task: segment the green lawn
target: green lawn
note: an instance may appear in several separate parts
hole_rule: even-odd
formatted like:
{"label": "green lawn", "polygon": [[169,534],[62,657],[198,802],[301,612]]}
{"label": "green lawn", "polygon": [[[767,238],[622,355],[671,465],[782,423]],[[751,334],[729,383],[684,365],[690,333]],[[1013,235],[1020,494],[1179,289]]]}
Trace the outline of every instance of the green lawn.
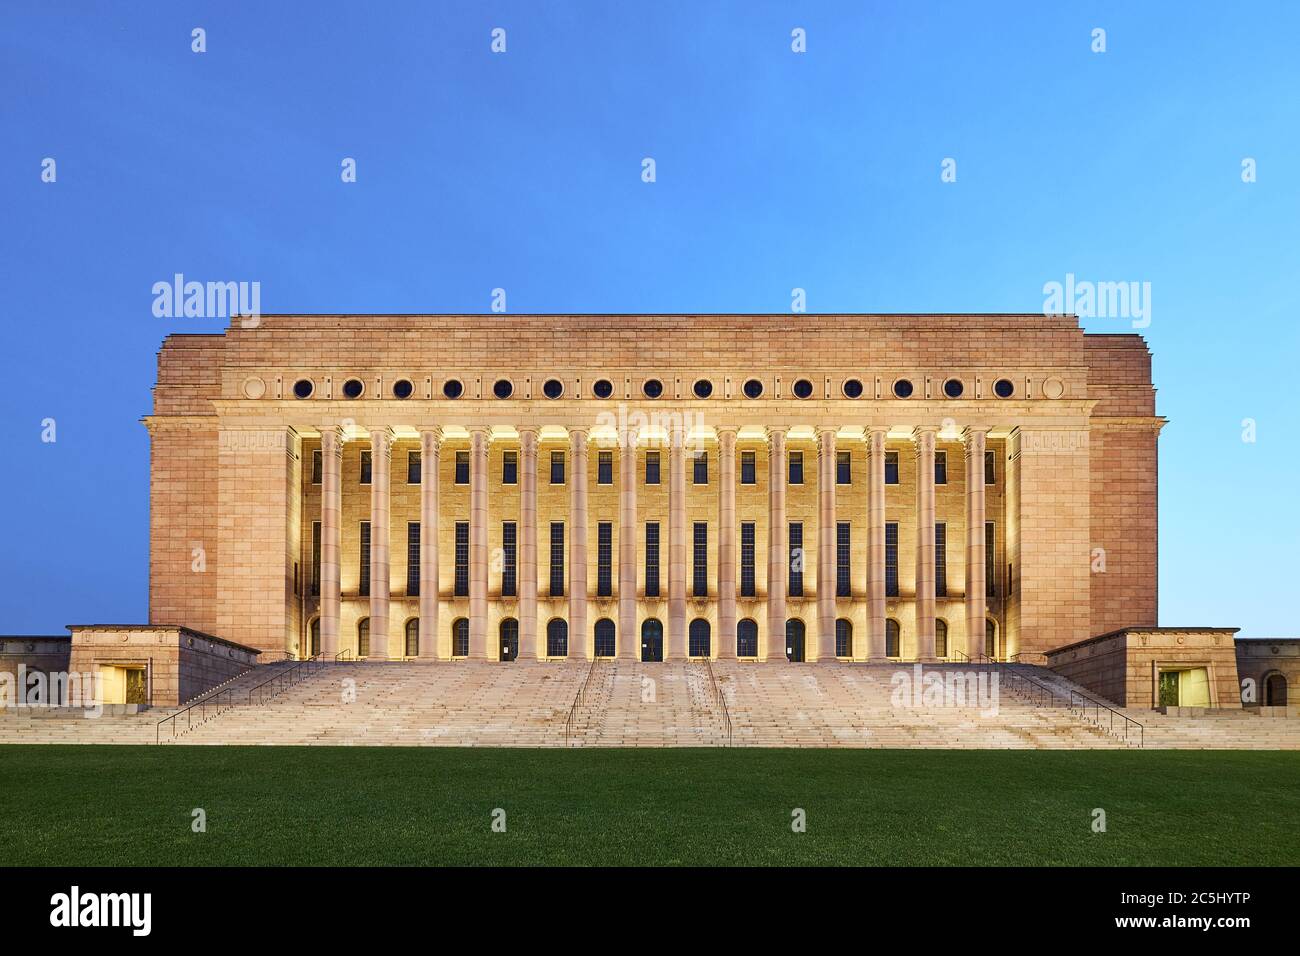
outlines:
{"label": "green lawn", "polygon": [[[0,865],[409,864],[786,864],[1163,865],[1297,864],[1300,858],[1300,752],[1056,752],[781,750],[524,750],[482,749],[4,746],[0,748]],[[192,809],[206,810],[207,833],[191,832]],[[506,810],[506,833],[491,832],[493,808]],[[1092,833],[1093,808],[1107,813],[1107,833]],[[791,832],[791,812],[806,810],[807,832]]]}

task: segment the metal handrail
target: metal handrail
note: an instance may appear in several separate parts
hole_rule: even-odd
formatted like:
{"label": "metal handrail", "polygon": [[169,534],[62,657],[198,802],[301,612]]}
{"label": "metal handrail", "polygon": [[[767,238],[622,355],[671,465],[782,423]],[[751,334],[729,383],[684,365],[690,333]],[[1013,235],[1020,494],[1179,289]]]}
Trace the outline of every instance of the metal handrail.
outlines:
{"label": "metal handrail", "polygon": [[971,659],[966,653],[954,647],[950,652],[949,657],[955,657],[961,661],[969,663]]}
{"label": "metal handrail", "polygon": [[345,648],[335,654],[334,659],[336,663],[347,662],[355,662],[355,658],[353,650],[350,648]]}
{"label": "metal handrail", "polygon": [[566,719],[565,732],[565,747],[569,747],[573,723],[577,709],[584,703],[587,687],[601,658],[599,656],[593,655],[588,671],[578,689]]}
{"label": "metal handrail", "polygon": [[733,736],[732,723],[724,695],[713,671],[710,658],[706,656],[703,659],[709,677],[714,696],[721,708],[727,739],[727,747],[732,746]]}
{"label": "metal handrail", "polygon": [[[232,686],[204,696],[182,709],[158,721],[156,725],[155,744],[161,744],[161,729],[164,724],[171,723],[171,738],[178,736],[179,717],[185,716],[187,725],[184,733],[188,733],[194,726],[203,724],[236,704],[236,689]],[[274,683],[297,683],[323,665],[316,657],[298,661],[247,691],[246,703],[251,704],[254,691],[259,693],[258,703],[262,703],[277,692],[279,688],[269,694],[261,690]]]}
{"label": "metal handrail", "polygon": [[247,696],[247,703],[252,705],[254,693],[258,694],[258,703],[261,704],[285,688],[300,682],[323,667],[323,662],[317,657],[312,657],[297,662],[293,665],[249,689]]}
{"label": "metal handrail", "polygon": [[[1023,683],[1029,683],[1038,693],[1036,703],[1045,696],[1050,703],[1059,698],[1063,699],[1070,710],[1078,710],[1083,718],[1092,722],[1099,728],[1103,728],[1102,710],[1109,714],[1104,729],[1117,738],[1121,736],[1115,729],[1115,717],[1123,721],[1123,738],[1127,744],[1131,742],[1131,733],[1135,728],[1138,739],[1137,747],[1144,747],[1144,725],[1120,711],[1095,698],[1070,688],[1063,692],[1015,670],[1009,664],[1002,672]],[[980,653],[979,657],[982,661],[992,664],[1002,663]]]}

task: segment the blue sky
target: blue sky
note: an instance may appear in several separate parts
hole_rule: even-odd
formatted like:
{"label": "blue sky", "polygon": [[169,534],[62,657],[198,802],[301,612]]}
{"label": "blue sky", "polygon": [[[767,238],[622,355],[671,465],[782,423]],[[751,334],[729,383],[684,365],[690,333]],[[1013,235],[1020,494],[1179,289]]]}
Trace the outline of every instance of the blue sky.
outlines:
{"label": "blue sky", "polygon": [[[150,286],[173,275],[261,282],[263,312],[487,312],[492,288],[505,287],[512,312],[786,312],[792,287],[807,289],[809,312],[1041,311],[1044,282],[1080,279],[1150,282],[1158,410],[1171,420],[1161,440],[1161,624],[1240,625],[1248,636],[1294,635],[1290,567],[1300,528],[1289,485],[1300,447],[1284,429],[1295,416],[1300,205],[1300,8],[1296,4],[1076,3],[332,3],[14,2],[0,10],[0,281],[8,316],[0,326],[4,360],[5,542],[0,551],[0,633],[59,633],[65,624],[147,619],[148,440],[139,418],[149,412],[157,346],[169,331],[220,331],[225,321],[154,318]],[[1130,331],[1128,320],[1087,320],[1092,331]],[[357,183],[340,182],[341,158],[357,159]],[[191,52],[192,28],[207,30],[207,53]],[[489,51],[494,27],[506,29],[507,53]],[[641,182],[641,159],[656,159],[657,183]],[[793,28],[807,30],[807,53],[790,51]],[[957,182],[940,182],[941,161],[957,160]],[[41,182],[43,158],[57,160],[57,182]],[[1256,160],[1258,182],[1242,183],[1243,158]],[[57,442],[41,442],[43,419],[56,419]],[[1093,28],[1106,30],[1106,53],[1091,52]],[[1256,421],[1256,441],[1242,441],[1242,419]]]}

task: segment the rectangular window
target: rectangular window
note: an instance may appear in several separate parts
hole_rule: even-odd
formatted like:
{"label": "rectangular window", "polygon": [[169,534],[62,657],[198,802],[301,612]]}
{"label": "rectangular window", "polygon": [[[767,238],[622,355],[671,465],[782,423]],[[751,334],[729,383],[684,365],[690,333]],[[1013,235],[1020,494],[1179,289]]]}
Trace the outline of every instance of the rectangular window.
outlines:
{"label": "rectangular window", "polygon": [[803,596],[803,569],[804,563],[802,523],[798,522],[791,522],[788,527],[789,539],[789,573],[788,596],[799,597]]}
{"label": "rectangular window", "polygon": [[312,522],[311,581],[310,587],[312,596],[319,596],[320,591],[322,527],[320,521]]}
{"label": "rectangular window", "polygon": [[459,597],[469,595],[469,522],[455,522],[454,564],[454,588],[453,595]]}
{"label": "rectangular window", "polygon": [[851,485],[851,454],[845,451],[841,451],[836,453],[836,483],[840,485]]}
{"label": "rectangular window", "polygon": [[694,453],[693,459],[693,484],[698,485],[708,485],[708,461],[707,452],[701,451]]}
{"label": "rectangular window", "polygon": [[934,480],[936,485],[946,485],[946,452],[942,451],[936,451],[934,459]]}
{"label": "rectangular window", "polygon": [[370,596],[371,525],[369,521],[362,521],[360,525],[360,539],[359,596]]}
{"label": "rectangular window", "polygon": [[565,454],[561,451],[552,451],[550,461],[550,484],[555,485],[563,485],[565,482]]}
{"label": "rectangular window", "polygon": [[995,463],[996,457],[994,451],[986,451],[984,455],[984,481],[987,486],[991,486],[995,484],[996,474]]}
{"label": "rectangular window", "polygon": [[503,522],[502,529],[502,545],[503,555],[501,592],[503,597],[517,596],[517,527],[515,522]]}
{"label": "rectangular window", "polygon": [[756,525],[752,522],[742,522],[740,529],[740,592],[743,597],[756,597],[755,570],[755,553],[756,549],[755,536]]}
{"label": "rectangular window", "polygon": [[560,597],[564,595],[565,587],[564,524],[560,522],[552,522],[550,526],[550,585],[549,592],[551,597]]}
{"label": "rectangular window", "polygon": [[613,451],[602,451],[598,453],[598,470],[597,481],[598,485],[613,485]]}
{"label": "rectangular window", "polygon": [[741,456],[741,484],[748,485],[752,485],[756,484],[756,455],[754,451],[742,451]]}
{"label": "rectangular window", "polygon": [[693,528],[693,597],[708,597],[708,526],[706,522],[695,522]]}
{"label": "rectangular window", "polygon": [[469,485],[470,473],[469,451],[457,451],[455,454],[455,460],[454,483],[457,485]]}
{"label": "rectangular window", "polygon": [[836,597],[851,597],[851,539],[850,522],[838,522],[836,530]]}
{"label": "rectangular window", "polygon": [[312,452],[311,479],[312,485],[318,485],[322,484],[322,473],[323,463],[322,452],[319,448]]}
{"label": "rectangular window", "polygon": [[407,596],[418,596],[420,592],[420,546],[421,526],[419,522],[408,522],[407,543],[407,575],[406,592]]}
{"label": "rectangular window", "polygon": [[514,451],[504,451],[502,461],[502,485],[516,485],[518,482],[518,453]]}
{"label": "rectangular window", "polygon": [[597,597],[612,597],[612,522],[599,522],[598,527],[598,550]]}
{"label": "rectangular window", "polygon": [[650,485],[656,485],[660,484],[660,456],[658,452],[649,451],[646,453],[645,466],[645,484]]}
{"label": "rectangular window", "polygon": [[885,476],[884,480],[886,485],[899,485],[899,464],[898,451],[891,452],[887,451],[885,454]]}
{"label": "rectangular window", "polygon": [[645,529],[646,536],[645,551],[645,597],[658,597],[660,593],[660,525],[656,522],[647,522]]}
{"label": "rectangular window", "polygon": [[942,522],[935,522],[935,549],[934,553],[935,567],[935,597],[947,597],[946,572],[946,524]]}
{"label": "rectangular window", "polygon": [[997,593],[996,582],[995,547],[995,523],[989,520],[985,525],[985,540],[986,598],[995,598]]}
{"label": "rectangular window", "polygon": [[371,484],[372,480],[372,454],[369,450],[360,452],[360,484],[365,485]]}
{"label": "rectangular window", "polygon": [[407,484],[420,484],[422,480],[422,453],[417,451],[408,452],[407,469]]}
{"label": "rectangular window", "polygon": [[790,452],[788,464],[788,483],[791,485],[803,485],[803,457],[801,452]]}
{"label": "rectangular window", "polygon": [[885,583],[886,597],[899,597],[898,552],[899,526],[897,522],[886,522],[885,527]]}

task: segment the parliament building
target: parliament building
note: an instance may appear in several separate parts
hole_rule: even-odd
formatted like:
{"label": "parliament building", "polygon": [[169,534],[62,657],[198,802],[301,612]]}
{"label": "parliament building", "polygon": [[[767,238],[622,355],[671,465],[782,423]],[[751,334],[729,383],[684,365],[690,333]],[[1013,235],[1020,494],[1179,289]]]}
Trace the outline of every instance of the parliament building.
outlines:
{"label": "parliament building", "polygon": [[144,420],[151,438],[150,625],[180,625],[262,653],[259,657],[432,661],[566,658],[913,661],[1014,660],[1043,664],[1050,652],[1126,629],[1156,627],[1157,601],[1157,416],[1149,350],[1135,334],[1085,334],[1074,317],[1031,315],[793,315],[278,315],[234,321],[224,334],[171,334],[160,351],[153,412]]}

